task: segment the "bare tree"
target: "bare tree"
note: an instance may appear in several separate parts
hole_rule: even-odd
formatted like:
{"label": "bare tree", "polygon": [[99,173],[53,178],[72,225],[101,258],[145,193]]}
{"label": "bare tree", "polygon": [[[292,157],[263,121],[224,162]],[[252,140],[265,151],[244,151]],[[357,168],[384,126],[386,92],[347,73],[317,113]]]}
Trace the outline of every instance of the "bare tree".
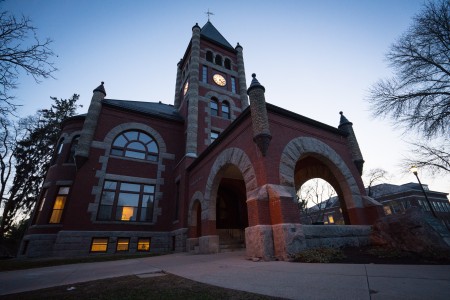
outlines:
{"label": "bare tree", "polygon": [[40,82],[41,79],[52,77],[52,73],[57,70],[50,59],[56,55],[49,47],[52,42],[50,39],[40,40],[37,36],[37,28],[33,26],[30,19],[26,17],[17,18],[6,11],[0,12],[0,111],[0,115],[4,115],[8,112],[14,110],[16,106],[13,102],[14,97],[10,91],[18,87],[18,76],[23,72],[33,77],[36,82]]}
{"label": "bare tree", "polygon": [[297,199],[300,211],[302,212],[303,216],[309,218],[311,223],[322,222],[325,210],[331,202],[332,197],[336,195],[334,188],[327,182],[323,180],[318,178],[314,178],[304,183],[300,188],[297,193]]}
{"label": "bare tree", "polygon": [[367,193],[369,197],[372,197],[373,192],[372,189],[375,183],[382,182],[386,180],[389,176],[387,171],[383,169],[379,168],[374,168],[376,169],[371,169],[367,171],[367,173],[363,176],[366,182]]}
{"label": "bare tree", "polygon": [[[369,99],[375,117],[389,117],[405,128],[405,132],[414,129],[427,139],[443,137],[448,139],[450,126],[450,0],[434,1],[428,1],[421,12],[413,18],[413,22],[409,30],[394,43],[387,55],[387,59],[396,74],[393,78],[381,80],[372,87]],[[436,148],[427,146],[423,143],[415,143],[420,155],[438,158],[430,160],[419,158],[420,164],[433,170],[446,170],[445,160],[440,160],[439,157],[449,157],[449,147],[445,148],[446,143]]]}
{"label": "bare tree", "polygon": [[413,165],[425,170],[432,174],[450,174],[450,139],[447,138],[442,140],[439,144],[425,143],[422,142],[412,143],[412,150],[411,152],[415,154],[412,155],[403,160],[404,170],[408,170]]}

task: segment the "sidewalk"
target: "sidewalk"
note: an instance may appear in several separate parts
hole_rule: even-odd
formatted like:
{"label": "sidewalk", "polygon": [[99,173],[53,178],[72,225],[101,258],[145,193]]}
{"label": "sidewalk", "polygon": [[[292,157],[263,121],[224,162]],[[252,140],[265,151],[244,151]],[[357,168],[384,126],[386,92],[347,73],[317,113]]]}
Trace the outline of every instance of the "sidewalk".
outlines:
{"label": "sidewalk", "polygon": [[205,255],[193,255],[182,253],[153,257],[126,260],[68,265],[16,271],[0,272],[0,295],[15,293],[60,285],[135,274],[143,274],[163,271],[197,281],[223,287],[290,299],[446,299],[450,299],[450,265],[428,266],[396,265],[324,264],[315,264],[280,262],[253,262],[245,259],[244,251]]}

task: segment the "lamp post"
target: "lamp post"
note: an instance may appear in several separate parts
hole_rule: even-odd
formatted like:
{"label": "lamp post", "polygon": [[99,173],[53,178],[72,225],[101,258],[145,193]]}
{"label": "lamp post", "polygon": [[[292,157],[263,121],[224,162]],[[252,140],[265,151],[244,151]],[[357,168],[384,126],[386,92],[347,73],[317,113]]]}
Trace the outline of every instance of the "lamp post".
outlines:
{"label": "lamp post", "polygon": [[416,166],[412,166],[410,169],[410,170],[416,177],[422,190],[426,200],[430,208],[432,213],[435,218],[438,218],[435,211],[428,198],[426,193],[418,176],[418,168]]}

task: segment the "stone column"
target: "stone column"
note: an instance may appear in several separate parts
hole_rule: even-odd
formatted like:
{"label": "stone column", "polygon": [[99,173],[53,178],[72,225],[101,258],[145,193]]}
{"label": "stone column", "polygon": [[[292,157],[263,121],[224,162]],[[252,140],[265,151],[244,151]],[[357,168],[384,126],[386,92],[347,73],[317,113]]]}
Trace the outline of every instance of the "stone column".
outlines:
{"label": "stone column", "polygon": [[340,123],[338,127],[340,129],[344,131],[348,134],[347,138],[352,155],[353,161],[361,177],[363,171],[363,167],[364,161],[359,145],[357,141],[356,136],[353,130],[352,123],[344,116],[342,110],[340,113],[341,117],[340,118]]}
{"label": "stone column", "polygon": [[253,79],[250,86],[247,91],[250,99],[250,105],[252,122],[253,132],[253,140],[257,145],[263,156],[266,156],[270,141],[272,137],[269,128],[269,126],[266,105],[264,93],[265,93],[265,88],[260,84],[256,78],[256,74],[252,74]]}
{"label": "stone column", "polygon": [[195,157],[197,156],[197,146],[198,124],[198,113],[199,91],[199,71],[200,49],[200,28],[197,23],[192,29],[191,50],[191,59],[189,69],[189,92],[189,101],[187,123],[186,156]]}
{"label": "stone column", "polygon": [[176,87],[175,90],[174,107],[178,109],[180,109],[179,108],[181,104],[181,93],[182,75],[181,66],[182,60],[180,60],[177,65]]}
{"label": "stone column", "polygon": [[104,82],[101,82],[101,85],[95,89],[94,88],[93,94],[89,108],[83,126],[78,143],[77,149],[75,153],[75,161],[77,168],[80,168],[87,160],[89,156],[90,148],[94,135],[97,125],[98,119],[101,109],[101,101],[105,98],[106,94],[104,87]]}
{"label": "stone column", "polygon": [[249,106],[247,93],[247,89],[245,71],[243,56],[243,47],[238,43],[236,47],[235,48],[237,52],[237,59],[238,75],[239,91],[242,109],[243,110],[247,107]]}

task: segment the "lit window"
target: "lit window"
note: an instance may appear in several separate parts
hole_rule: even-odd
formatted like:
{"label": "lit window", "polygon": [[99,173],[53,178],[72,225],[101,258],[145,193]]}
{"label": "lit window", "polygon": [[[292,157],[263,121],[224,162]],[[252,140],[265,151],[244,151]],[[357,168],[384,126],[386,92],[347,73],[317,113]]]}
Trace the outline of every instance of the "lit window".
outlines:
{"label": "lit window", "polygon": [[230,59],[226,58],[224,61],[224,64],[225,68],[230,70],[231,68],[231,63]]}
{"label": "lit window", "polygon": [[328,221],[330,224],[334,224],[334,219],[332,215],[328,215]]}
{"label": "lit window", "polygon": [[210,102],[210,106],[211,116],[218,116],[218,102],[216,98],[212,98]]}
{"label": "lit window", "polygon": [[232,93],[236,93],[236,82],[235,77],[231,77],[231,89]]}
{"label": "lit window", "polygon": [[205,66],[203,66],[202,71],[202,82],[207,83],[207,67]]}
{"label": "lit window", "polygon": [[222,108],[221,106],[222,112],[222,117],[228,119],[230,118],[230,107],[229,105],[225,100],[222,104]]}
{"label": "lit window", "polygon": [[215,64],[222,66],[222,57],[220,55],[216,55],[215,60]]}
{"label": "lit window", "polygon": [[119,238],[117,242],[116,252],[124,251],[128,251],[129,249],[129,245],[130,239],[128,238]]}
{"label": "lit window", "polygon": [[74,163],[75,161],[75,153],[77,149],[78,145],[78,143],[80,136],[78,135],[74,137],[71,143],[69,156],[67,158],[67,162],[70,163]]}
{"label": "lit window", "polygon": [[68,187],[60,187],[58,191],[58,194],[56,198],[54,203],[52,212],[49,223],[56,224],[60,223],[61,221],[62,214],[64,209],[67,197],[69,193],[70,188]]}
{"label": "lit window", "polygon": [[136,131],[127,131],[117,136],[112,145],[111,154],[113,155],[133,158],[145,160],[156,161],[158,160],[158,146],[152,137],[142,132]]}
{"label": "lit window", "polygon": [[213,62],[213,53],[211,51],[207,51],[206,54],[206,60],[210,62]]}
{"label": "lit window", "polygon": [[149,185],[111,181],[105,181],[97,217],[97,220],[111,221],[113,220],[130,222],[132,221],[152,222],[153,210],[155,187],[153,185]]}
{"label": "lit window", "polygon": [[392,213],[391,208],[387,205],[383,206],[383,207],[385,215],[391,215]]}
{"label": "lit window", "polygon": [[139,238],[138,241],[137,247],[137,251],[149,251],[150,249],[150,238]]}
{"label": "lit window", "polygon": [[108,242],[108,238],[94,238],[92,239],[91,248],[91,252],[106,252],[107,250]]}
{"label": "lit window", "polygon": [[211,131],[211,143],[215,141],[218,137],[219,136],[219,132],[213,131]]}

